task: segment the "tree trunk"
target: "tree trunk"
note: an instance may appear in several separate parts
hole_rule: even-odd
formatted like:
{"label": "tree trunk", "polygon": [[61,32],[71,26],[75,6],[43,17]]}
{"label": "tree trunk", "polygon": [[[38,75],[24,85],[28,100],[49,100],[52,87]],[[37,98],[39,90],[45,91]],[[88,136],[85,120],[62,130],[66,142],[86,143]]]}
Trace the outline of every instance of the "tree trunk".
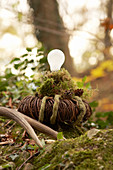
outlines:
{"label": "tree trunk", "polygon": [[64,66],[70,73],[72,76],[76,76],[77,74],[75,68],[75,66],[73,60],[70,55],[68,47],[69,36],[67,32],[65,30],[65,26],[64,28],[63,22],[59,14],[58,8],[58,4],[56,0],[33,0],[28,2],[33,9],[34,11],[34,24],[36,29],[36,33],[37,39],[41,41],[45,47],[47,51],[49,51],[55,48],[61,49],[65,54],[66,58],[66,60]]}
{"label": "tree trunk", "polygon": [[[109,51],[109,47],[110,48],[112,44],[111,43],[110,34],[109,36],[110,32],[110,29],[108,25],[108,28],[105,29],[105,36],[104,41],[105,47],[104,56],[105,54],[105,59],[107,59],[111,58]],[[109,25],[110,25],[112,18],[112,8],[113,0],[108,0],[106,7],[107,11],[107,22],[109,23],[105,23]]]}

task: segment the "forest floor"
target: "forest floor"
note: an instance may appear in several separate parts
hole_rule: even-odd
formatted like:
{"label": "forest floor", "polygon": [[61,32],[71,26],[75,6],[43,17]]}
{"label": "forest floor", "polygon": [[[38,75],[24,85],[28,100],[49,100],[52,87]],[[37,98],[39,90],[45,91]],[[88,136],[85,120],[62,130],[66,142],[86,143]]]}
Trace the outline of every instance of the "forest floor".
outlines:
{"label": "forest floor", "polygon": [[[92,129],[83,135],[75,138],[71,136],[70,138],[62,141],[56,141],[56,142],[52,140],[47,136],[43,134],[36,132],[39,138],[44,145],[44,149],[41,150],[35,143],[24,131],[18,124],[11,120],[1,117],[0,118],[0,170],[4,169],[11,170],[17,170],[21,169],[28,170],[34,169],[43,170],[48,169],[52,170],[53,169],[64,170],[69,169],[74,170],[72,169],[79,170],[100,170],[98,169],[107,170],[113,170],[113,156],[112,158],[113,150],[113,130],[108,129],[104,130],[96,130],[92,131]],[[91,99],[100,102],[97,110],[101,112],[113,111],[113,72],[111,72],[102,77],[91,80],[91,84],[94,89],[98,88],[96,95]]]}
{"label": "forest floor", "polygon": [[51,169],[66,170],[79,170],[77,169],[84,170],[98,170],[102,169],[107,170],[113,170],[113,156],[112,158],[113,150],[113,130],[102,130],[92,129],[85,133],[85,134],[78,137],[64,140],[59,140],[55,141],[40,133],[37,133],[38,137],[44,143],[44,148],[42,149],[39,148],[32,139],[30,139],[28,135],[24,133],[24,131],[18,124],[13,121],[8,120],[3,118],[4,119],[0,119],[0,127],[1,125],[0,134],[0,169],[14,170],[18,170],[22,169],[27,170],[35,169],[42,170],[48,169],[53,170]]}

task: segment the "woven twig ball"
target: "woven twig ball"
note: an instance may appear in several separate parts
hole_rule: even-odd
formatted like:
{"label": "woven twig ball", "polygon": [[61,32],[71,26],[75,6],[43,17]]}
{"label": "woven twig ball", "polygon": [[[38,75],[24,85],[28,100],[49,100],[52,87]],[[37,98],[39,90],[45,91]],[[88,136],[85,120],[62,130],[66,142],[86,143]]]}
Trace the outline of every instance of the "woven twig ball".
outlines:
{"label": "woven twig ball", "polygon": [[74,124],[74,123],[78,125],[82,124],[82,122],[86,121],[91,115],[92,113],[90,105],[84,100],[83,100],[81,96],[83,95],[84,91],[83,89],[77,89],[75,84],[67,70],[63,69],[56,72],[48,72],[44,75],[42,79],[41,86],[37,88],[37,93],[33,96],[28,96],[23,99],[19,104],[18,111],[22,112],[22,113],[35,119],[49,126],[53,126],[54,127],[58,125],[63,123]]}

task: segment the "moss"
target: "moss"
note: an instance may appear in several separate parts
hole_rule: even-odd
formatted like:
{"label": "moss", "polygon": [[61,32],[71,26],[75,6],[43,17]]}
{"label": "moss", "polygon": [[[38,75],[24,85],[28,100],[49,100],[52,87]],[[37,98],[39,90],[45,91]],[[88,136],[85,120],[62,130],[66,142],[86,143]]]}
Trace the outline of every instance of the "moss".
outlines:
{"label": "moss", "polygon": [[48,165],[49,163],[49,168],[47,169],[61,169],[65,168],[70,169],[77,169],[75,170],[82,169],[80,170],[85,169],[93,170],[102,169],[106,170],[108,169],[112,169],[112,165],[113,159],[112,155],[113,151],[113,142],[112,144],[113,138],[113,130],[105,130],[99,132],[94,136],[90,139],[87,137],[87,133],[77,138],[73,139],[68,139],[64,141],[57,141],[53,144],[51,145],[51,149],[46,148],[46,150],[43,154],[38,157],[34,159],[35,169],[37,169],[42,167],[46,164]]}
{"label": "moss", "polygon": [[51,72],[49,71],[47,72],[41,77],[40,78],[41,85],[37,89],[38,94],[42,97],[47,96],[55,96],[55,94],[59,94],[64,97],[64,93],[67,91],[69,91],[73,94],[72,98],[74,96],[75,90],[79,89],[83,90],[83,94],[81,95],[80,95],[82,99],[90,99],[90,98],[97,89],[92,89],[90,83],[88,83],[85,85],[83,81],[81,82],[75,82],[72,78],[68,71],[67,70],[63,68],[64,69],[62,69],[58,71]]}
{"label": "moss", "polygon": [[[45,145],[45,148],[42,150],[40,155],[36,156],[27,162],[30,162],[35,167],[32,169],[39,169],[45,166],[46,168],[44,169],[51,169],[49,170],[56,169],[66,169],[85,170],[83,169],[90,170],[99,170],[97,169],[112,170],[113,168],[113,156],[112,158],[113,150],[113,130],[101,130],[98,132],[93,136],[89,140],[88,133],[88,132],[76,138],[67,139],[62,141],[57,141],[53,144]],[[19,141],[23,140],[21,139],[22,135],[21,136],[20,134],[13,145],[8,145],[0,146],[0,165],[2,165],[12,161],[13,162],[15,163],[16,168],[20,166],[30,155],[28,151],[24,147],[22,150],[22,147],[24,143],[17,143],[17,139]],[[10,156],[13,154],[17,154],[19,156],[14,160],[12,160]],[[19,126],[20,125],[15,124],[15,130],[17,130]],[[4,126],[5,130],[7,130],[8,129]],[[43,137],[47,139],[47,137],[43,136]],[[69,130],[69,134],[71,133]],[[22,130],[21,133],[22,134]]]}
{"label": "moss", "polygon": [[54,84],[53,86],[54,81],[53,78],[51,78],[46,80],[45,80],[40,87],[37,88],[38,93],[42,95],[43,96],[53,96],[54,94],[54,88],[53,90]]}
{"label": "moss", "polygon": [[81,124],[85,115],[86,111],[86,108],[81,98],[77,96],[75,96],[74,99],[76,99],[78,103],[80,111],[80,113],[75,123],[74,122],[75,126],[79,125],[77,126],[81,126]]}
{"label": "moss", "polygon": [[45,105],[47,97],[46,95],[42,100],[41,106],[39,114],[39,121],[42,122],[43,122],[44,116]]}
{"label": "moss", "polygon": [[54,98],[55,101],[53,107],[53,113],[50,119],[51,124],[55,124],[56,119],[59,105],[59,101],[60,103],[59,98],[62,96],[58,95],[55,95],[55,100]]}
{"label": "moss", "polygon": [[73,129],[73,124],[67,124],[65,123],[63,124],[64,123],[60,124],[60,126],[58,130],[59,131],[61,132],[62,131],[64,136],[66,139],[75,138],[81,135],[82,134],[83,134],[83,130],[85,134],[85,129],[84,129],[81,127],[79,128],[82,129],[82,133],[79,132],[81,131],[79,130],[75,127]]}
{"label": "moss", "polygon": [[64,68],[58,71],[52,72],[45,72],[47,73],[43,76],[42,81],[42,83],[40,87],[37,88],[37,91],[40,95],[45,96],[55,96],[53,95],[58,94],[63,95],[66,90],[75,90],[76,85],[75,84],[67,70],[65,70]]}

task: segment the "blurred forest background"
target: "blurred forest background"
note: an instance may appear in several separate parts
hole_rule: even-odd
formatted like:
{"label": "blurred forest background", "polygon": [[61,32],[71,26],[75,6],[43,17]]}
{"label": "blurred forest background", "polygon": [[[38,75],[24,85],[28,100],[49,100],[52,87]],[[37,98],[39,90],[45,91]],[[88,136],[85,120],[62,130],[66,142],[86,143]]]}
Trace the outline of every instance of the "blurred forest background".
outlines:
{"label": "blurred forest background", "polygon": [[75,81],[81,81],[84,76],[88,76],[86,81],[91,83],[92,88],[97,89],[90,101],[97,118],[100,127],[104,127],[105,128],[113,126],[112,119],[113,121],[113,0],[66,0],[21,0],[12,0],[14,1],[6,0],[7,1],[1,0],[0,3],[0,65],[1,63],[0,72],[0,105],[6,106],[12,108],[16,107],[21,98],[26,95],[33,94],[40,82],[38,81],[40,74],[49,69],[46,56],[49,51],[55,48],[61,49],[66,54],[66,60],[64,66],[70,73]]}

